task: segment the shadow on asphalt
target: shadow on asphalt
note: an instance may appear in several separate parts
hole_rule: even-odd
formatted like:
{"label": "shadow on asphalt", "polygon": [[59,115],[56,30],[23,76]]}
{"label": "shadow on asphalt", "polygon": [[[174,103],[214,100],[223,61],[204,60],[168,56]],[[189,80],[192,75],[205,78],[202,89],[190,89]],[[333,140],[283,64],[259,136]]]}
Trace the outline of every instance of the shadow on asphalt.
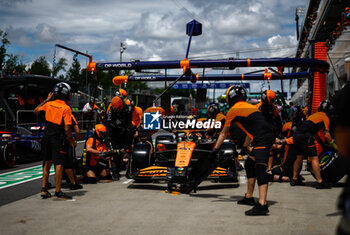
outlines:
{"label": "shadow on asphalt", "polygon": [[[233,196],[229,197],[232,199],[230,200],[236,202],[242,199],[244,197],[241,195],[237,196]],[[276,201],[267,200],[267,203],[269,206],[274,205],[278,202]],[[256,202],[258,199],[258,198],[254,198]]]}
{"label": "shadow on asphalt", "polygon": [[[228,198],[226,196],[228,195],[214,194],[204,194],[198,193],[200,194],[192,194],[194,193],[190,194],[191,197],[206,198],[213,198],[218,199],[213,201],[214,202],[237,202],[237,201],[242,199],[242,196],[232,196]],[[275,201],[267,200],[268,205],[271,206],[276,204],[277,202]],[[257,197],[255,200],[257,201]]]}
{"label": "shadow on asphalt", "polygon": [[[164,185],[158,185],[147,183],[149,184],[132,184],[128,186],[128,188],[132,189],[136,189],[153,190],[166,190],[166,186]],[[199,191],[208,190],[213,190],[231,188],[235,188],[239,187],[239,184],[221,184],[220,183],[213,185],[199,186],[197,190]],[[210,195],[215,195],[213,194],[207,194]],[[195,194],[190,194],[193,195]],[[202,193],[201,195],[203,195]]]}
{"label": "shadow on asphalt", "polygon": [[345,187],[346,183],[344,182],[339,182],[335,184],[332,186],[337,188],[340,187],[342,188]]}
{"label": "shadow on asphalt", "polygon": [[329,213],[331,214],[326,214],[326,216],[331,217],[337,216],[341,216],[342,215],[342,211],[337,211],[339,212]]}
{"label": "shadow on asphalt", "polygon": [[133,189],[137,189],[152,190],[156,190],[160,191],[161,190],[165,190],[166,188],[166,186],[162,186],[150,184],[140,184],[134,185],[136,184],[132,184],[128,186],[128,188]]}
{"label": "shadow on asphalt", "polygon": [[[219,198],[223,196],[224,196],[226,195],[216,194],[204,194],[198,193],[200,194],[192,193],[188,196],[202,198]],[[221,198],[220,201],[222,201]]]}
{"label": "shadow on asphalt", "polygon": [[212,185],[200,186],[196,189],[201,190],[214,190],[219,189],[234,188],[238,188],[239,186],[239,184],[228,184],[216,183]]}
{"label": "shadow on asphalt", "polygon": [[83,196],[89,191],[83,190],[79,190],[81,191],[70,191],[66,192],[66,194],[73,197],[78,197]]}

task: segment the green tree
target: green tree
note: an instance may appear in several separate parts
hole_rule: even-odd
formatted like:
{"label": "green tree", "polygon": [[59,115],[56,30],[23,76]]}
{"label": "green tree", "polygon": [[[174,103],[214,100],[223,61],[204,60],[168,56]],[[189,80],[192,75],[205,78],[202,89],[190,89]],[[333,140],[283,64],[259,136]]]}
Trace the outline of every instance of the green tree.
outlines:
{"label": "green tree", "polygon": [[[195,98],[196,93],[195,89],[170,89],[166,92],[169,93],[170,93],[172,97],[178,96],[183,97],[188,97],[191,93],[193,98],[194,96]],[[160,94],[166,89],[164,88],[157,88],[152,91],[156,94]],[[169,87],[169,84],[168,85]]]}
{"label": "green tree", "polygon": [[67,79],[73,81],[77,81],[82,84],[83,80],[83,77],[81,75],[81,67],[80,63],[76,57],[74,57],[73,60],[71,67],[68,70],[67,75]]}
{"label": "green tree", "polygon": [[[59,59],[57,63],[53,65],[52,72],[52,77],[54,77],[55,78],[61,70],[66,71],[65,67],[69,64],[67,64],[67,59],[62,57],[62,58]],[[60,77],[62,78],[61,74]]]}
{"label": "green tree", "polygon": [[49,69],[49,64],[46,59],[45,56],[41,56],[33,62],[30,69],[31,73],[31,74],[35,74],[40,75],[50,76],[51,72],[50,67]]}
{"label": "green tree", "polygon": [[3,68],[4,70],[5,71],[9,73],[24,73],[25,71],[25,69],[26,65],[20,62],[19,63],[18,56],[15,56],[11,54],[9,56],[8,54],[8,58],[5,62],[5,64]]}
{"label": "green tree", "polygon": [[223,95],[217,98],[217,99],[219,103],[226,103],[226,96]]}
{"label": "green tree", "polygon": [[6,48],[10,43],[10,42],[7,38],[7,33],[1,30],[0,31],[1,44],[0,49],[0,71],[2,71],[5,64],[5,59],[7,55],[6,52]]}

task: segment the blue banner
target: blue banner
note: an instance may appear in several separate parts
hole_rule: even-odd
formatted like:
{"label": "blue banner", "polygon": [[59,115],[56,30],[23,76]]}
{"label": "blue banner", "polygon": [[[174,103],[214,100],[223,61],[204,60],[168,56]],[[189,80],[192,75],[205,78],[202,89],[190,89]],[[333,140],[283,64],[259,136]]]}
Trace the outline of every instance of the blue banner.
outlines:
{"label": "blue banner", "polygon": [[216,89],[226,89],[233,85],[238,85],[243,87],[246,89],[250,89],[250,83],[243,83],[237,82],[239,83],[204,83],[203,85],[200,83],[178,83],[173,86],[172,89],[196,89],[200,88],[211,89],[215,88]]}

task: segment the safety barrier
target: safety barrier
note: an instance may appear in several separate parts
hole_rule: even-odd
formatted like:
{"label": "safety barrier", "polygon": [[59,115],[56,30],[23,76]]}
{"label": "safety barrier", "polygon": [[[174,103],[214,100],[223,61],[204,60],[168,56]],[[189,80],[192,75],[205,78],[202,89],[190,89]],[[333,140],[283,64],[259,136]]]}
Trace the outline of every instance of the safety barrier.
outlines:
{"label": "safety barrier", "polygon": [[[45,121],[43,116],[39,115],[35,115],[32,110],[18,110],[16,113],[16,125],[26,127],[40,125],[44,124]],[[82,111],[74,111],[73,109],[72,113],[76,119],[78,123],[79,129],[82,131],[87,130],[88,128],[92,129],[95,125],[97,122],[97,113],[93,111],[92,115],[89,115]],[[1,121],[0,126],[1,128],[6,126],[7,121],[5,121],[4,125]],[[6,114],[5,116],[4,114],[5,118],[6,120]],[[90,126],[89,128],[89,124],[90,122]],[[1,111],[0,114],[1,116]]]}
{"label": "safety barrier", "polygon": [[35,115],[33,112],[33,110],[18,110],[16,113],[16,126],[24,126],[22,127],[30,126],[34,126],[39,124],[40,123],[40,119],[39,115]]}
{"label": "safety barrier", "polygon": [[94,111],[92,114],[92,115],[82,111],[76,111],[72,110],[72,113],[76,119],[78,123],[79,128],[82,132],[83,131],[93,128],[97,122],[98,117],[96,112]]}

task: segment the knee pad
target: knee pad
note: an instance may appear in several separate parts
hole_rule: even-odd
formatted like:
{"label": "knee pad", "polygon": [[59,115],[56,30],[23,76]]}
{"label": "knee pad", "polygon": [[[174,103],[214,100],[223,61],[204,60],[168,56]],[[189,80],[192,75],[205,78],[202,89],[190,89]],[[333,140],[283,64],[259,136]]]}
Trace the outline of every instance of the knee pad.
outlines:
{"label": "knee pad", "polygon": [[282,166],[278,166],[271,168],[271,170],[272,174],[277,175],[284,175],[284,170]]}
{"label": "knee pad", "polygon": [[110,174],[108,174],[105,176],[99,177],[100,180],[111,180],[112,178]]}
{"label": "knee pad", "polygon": [[265,185],[263,184],[268,184],[269,181],[268,176],[266,170],[267,170],[267,166],[260,164],[256,164],[255,167],[255,172],[257,179],[258,186]]}
{"label": "knee pad", "polygon": [[256,177],[255,168],[256,163],[255,161],[248,157],[246,161],[245,162],[244,168],[245,168],[247,178],[254,178]]}
{"label": "knee pad", "polygon": [[90,177],[84,177],[84,178],[83,182],[89,184],[95,184],[100,180],[98,178]]}

